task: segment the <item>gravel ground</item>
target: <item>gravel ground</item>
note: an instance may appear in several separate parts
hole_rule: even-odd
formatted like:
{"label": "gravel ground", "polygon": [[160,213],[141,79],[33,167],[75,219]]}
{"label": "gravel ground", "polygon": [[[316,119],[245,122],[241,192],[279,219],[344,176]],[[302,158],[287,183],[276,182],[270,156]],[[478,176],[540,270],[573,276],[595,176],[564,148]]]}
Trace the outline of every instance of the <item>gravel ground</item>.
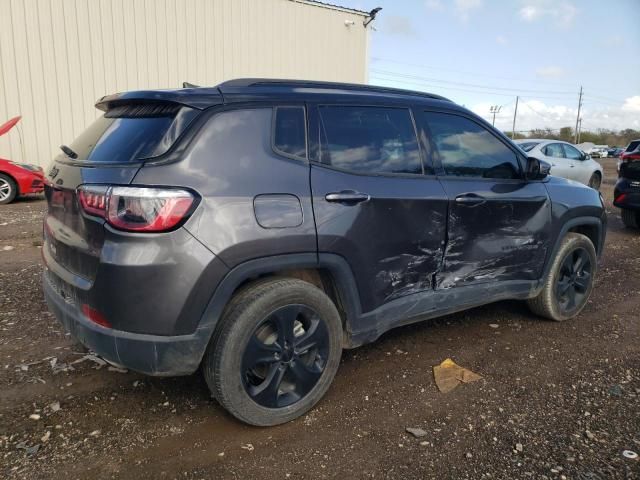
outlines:
{"label": "gravel ground", "polygon": [[[640,309],[640,233],[623,229],[618,211],[610,205],[615,168],[613,159],[603,159],[607,176],[602,191],[609,204],[609,232],[591,301],[578,319],[558,324],[534,317],[521,302],[502,302],[389,332],[374,344],[346,352],[333,386],[320,404],[305,417],[280,427],[261,429],[241,425],[212,400],[200,375],[161,380],[108,368],[68,337],[45,307],[40,286],[41,219],[45,206],[43,200],[24,200],[0,208],[0,478],[29,479],[185,478],[189,479],[372,478],[550,478],[591,479],[640,478],[640,460],[625,458],[623,450],[640,451],[640,331],[638,320]],[[431,367],[448,357],[484,377],[444,395],[435,388]],[[417,439],[404,430],[408,427],[422,428],[427,435]]]}

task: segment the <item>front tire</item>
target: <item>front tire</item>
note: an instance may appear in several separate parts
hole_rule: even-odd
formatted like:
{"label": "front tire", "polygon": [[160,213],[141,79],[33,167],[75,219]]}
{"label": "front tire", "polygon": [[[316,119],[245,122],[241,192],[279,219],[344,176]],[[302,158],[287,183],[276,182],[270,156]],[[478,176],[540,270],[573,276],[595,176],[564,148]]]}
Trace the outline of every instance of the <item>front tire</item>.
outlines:
{"label": "front tire", "polygon": [[575,233],[568,233],[564,238],[553,262],[542,289],[537,296],[527,301],[529,308],[538,315],[556,321],[562,321],[577,316],[586,305],[593,288],[593,282],[597,267],[597,260],[595,248],[589,238],[581,234]]}
{"label": "front tire", "polygon": [[596,190],[599,190],[602,180],[601,174],[598,172],[594,172],[590,178],[588,185],[590,187]]}
{"label": "front tire", "polygon": [[621,209],[621,218],[624,224],[627,228],[631,228],[636,229],[640,228],[640,215],[639,211],[625,209]]}
{"label": "front tire", "polygon": [[226,308],[216,335],[209,346],[203,362],[204,377],[214,396],[224,408],[241,421],[255,426],[270,426],[284,423],[303,415],[319,401],[330,386],[340,363],[342,340],[342,329],[340,316],[333,302],[318,287],[297,279],[276,279],[259,282],[246,288],[234,297]]}
{"label": "front tire", "polygon": [[12,178],[4,174],[0,174],[0,205],[11,203],[14,200],[18,193],[17,185]]}

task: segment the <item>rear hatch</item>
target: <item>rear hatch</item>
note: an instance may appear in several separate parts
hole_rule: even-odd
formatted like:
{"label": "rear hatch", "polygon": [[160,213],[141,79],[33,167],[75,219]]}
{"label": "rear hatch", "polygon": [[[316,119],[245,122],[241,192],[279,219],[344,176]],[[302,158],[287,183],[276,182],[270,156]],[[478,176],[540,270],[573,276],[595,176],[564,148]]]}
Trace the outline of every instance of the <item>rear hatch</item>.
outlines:
{"label": "rear hatch", "polygon": [[636,184],[640,179],[640,158],[636,159],[627,160],[623,161],[620,166],[620,177],[631,181]]}
{"label": "rear hatch", "polygon": [[92,282],[95,277],[105,237],[104,219],[84,213],[79,204],[76,190],[80,185],[93,184],[128,185],[145,161],[158,158],[167,153],[178,138],[197,114],[198,110],[174,103],[138,103],[118,104],[110,108],[92,124],[57,157],[47,171],[45,191],[48,207],[44,223],[45,245],[43,253],[48,264],[56,263],[76,277],[74,283]]}

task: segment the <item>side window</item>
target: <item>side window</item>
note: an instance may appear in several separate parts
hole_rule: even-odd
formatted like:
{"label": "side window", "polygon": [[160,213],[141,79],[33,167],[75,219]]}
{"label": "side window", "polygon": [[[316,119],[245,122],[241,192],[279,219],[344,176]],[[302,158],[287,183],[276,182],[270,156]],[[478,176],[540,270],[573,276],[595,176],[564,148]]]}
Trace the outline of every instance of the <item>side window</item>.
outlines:
{"label": "side window", "polygon": [[277,153],[282,153],[288,156],[292,156],[297,158],[306,159],[305,113],[303,107],[275,107],[274,112],[273,146]]}
{"label": "side window", "polygon": [[582,155],[580,151],[570,145],[562,144],[566,158],[570,159],[581,160],[582,160]]}
{"label": "side window", "polygon": [[430,112],[424,112],[425,126],[428,130],[437,151],[437,155],[446,174],[452,176],[506,179],[521,178],[520,167],[516,154],[486,129],[480,125],[464,117],[453,114]]}
{"label": "side window", "polygon": [[321,126],[321,163],[357,173],[380,174],[422,174],[422,167],[415,130],[409,110],[404,108],[371,107],[361,106],[319,106]]}
{"label": "side window", "polygon": [[553,143],[548,145],[544,148],[544,152],[546,156],[556,158],[564,158],[564,152],[561,144],[555,143]]}

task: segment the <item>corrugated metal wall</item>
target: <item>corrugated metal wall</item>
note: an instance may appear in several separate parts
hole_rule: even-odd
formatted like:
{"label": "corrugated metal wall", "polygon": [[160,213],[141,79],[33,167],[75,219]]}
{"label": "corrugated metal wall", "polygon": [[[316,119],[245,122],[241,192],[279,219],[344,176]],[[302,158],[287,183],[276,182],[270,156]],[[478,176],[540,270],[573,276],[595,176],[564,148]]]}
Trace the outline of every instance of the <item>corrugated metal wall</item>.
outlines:
{"label": "corrugated metal wall", "polygon": [[[239,77],[269,77],[313,79],[367,83],[367,31],[362,25],[363,17],[353,12],[288,0],[0,0],[0,123],[16,115],[22,115],[21,136],[15,129],[0,139],[0,157],[44,165],[48,163],[61,143],[70,143],[99,113],[92,105],[103,95],[125,90],[180,87],[184,80],[201,85],[214,85],[224,80]],[[345,26],[345,20],[355,22],[354,26]]]}

